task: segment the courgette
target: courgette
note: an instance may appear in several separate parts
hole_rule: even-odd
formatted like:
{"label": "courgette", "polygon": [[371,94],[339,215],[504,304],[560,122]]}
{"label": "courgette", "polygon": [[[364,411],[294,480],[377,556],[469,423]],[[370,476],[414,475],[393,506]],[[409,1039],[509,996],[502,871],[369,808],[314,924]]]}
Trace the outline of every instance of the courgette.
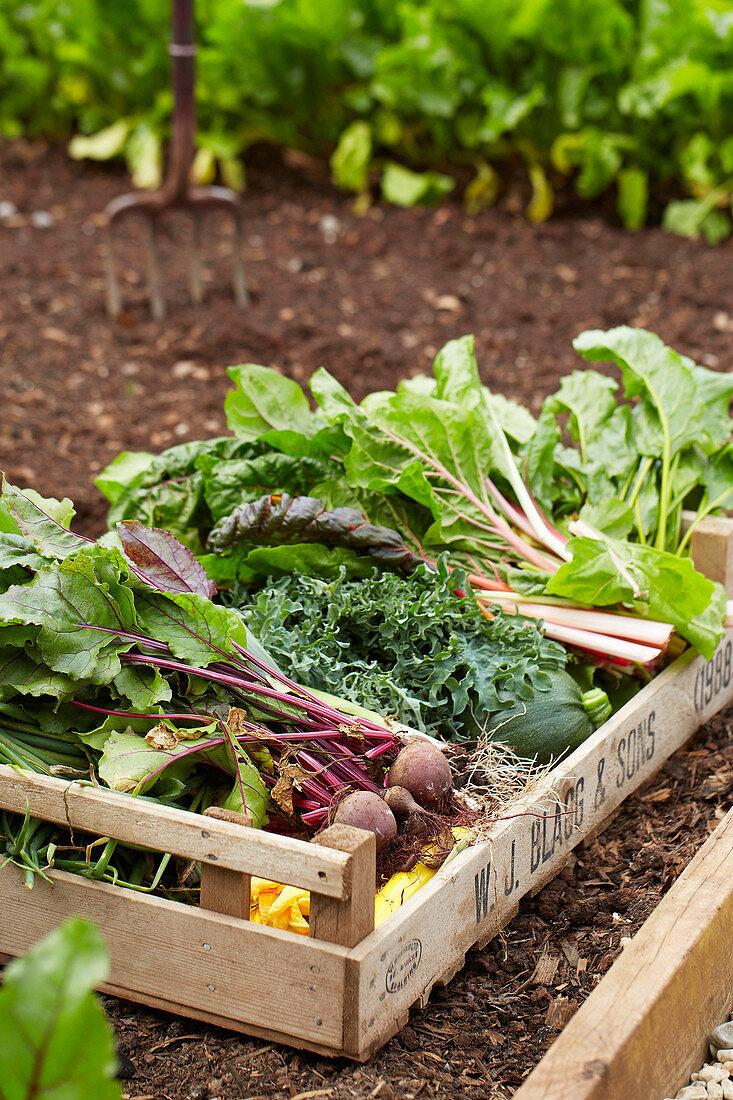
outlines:
{"label": "courgette", "polygon": [[585,740],[610,714],[612,710],[608,697],[602,689],[594,687],[584,692],[569,673],[562,669],[556,669],[549,673],[553,685],[545,690],[536,689],[532,700],[516,701],[511,709],[492,714],[486,727],[491,739],[509,744],[519,756],[534,758],[543,763],[567,755]]}

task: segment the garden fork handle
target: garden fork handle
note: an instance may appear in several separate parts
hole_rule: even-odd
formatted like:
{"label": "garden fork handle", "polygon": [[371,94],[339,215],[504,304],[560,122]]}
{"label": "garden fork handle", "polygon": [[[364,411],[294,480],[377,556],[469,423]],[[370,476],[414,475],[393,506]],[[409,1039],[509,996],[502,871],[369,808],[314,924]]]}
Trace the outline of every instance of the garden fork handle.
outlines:
{"label": "garden fork handle", "polygon": [[168,199],[179,199],[186,193],[194,151],[195,121],[194,74],[194,60],[196,52],[194,41],[193,0],[172,0],[172,33],[169,47],[174,103],[169,171],[163,188]]}

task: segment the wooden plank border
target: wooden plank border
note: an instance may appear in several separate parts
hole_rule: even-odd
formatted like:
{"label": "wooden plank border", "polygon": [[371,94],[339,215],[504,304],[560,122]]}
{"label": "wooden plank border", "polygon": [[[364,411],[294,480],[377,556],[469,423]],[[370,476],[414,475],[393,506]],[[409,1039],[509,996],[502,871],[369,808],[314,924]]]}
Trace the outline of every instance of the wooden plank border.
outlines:
{"label": "wooden plank border", "polygon": [[725,1019],[733,1001],[730,961],[733,951],[733,811],[729,812],[600,982],[517,1093],[514,1100],[627,1100],[632,1096],[655,1098],[673,1096],[707,1058],[709,1032]]}

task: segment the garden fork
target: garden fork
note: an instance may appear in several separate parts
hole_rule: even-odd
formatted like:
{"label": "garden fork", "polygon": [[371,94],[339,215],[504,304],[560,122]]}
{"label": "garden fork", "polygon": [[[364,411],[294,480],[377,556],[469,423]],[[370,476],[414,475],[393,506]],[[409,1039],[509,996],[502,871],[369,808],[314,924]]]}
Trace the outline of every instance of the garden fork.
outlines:
{"label": "garden fork", "polygon": [[105,229],[107,249],[107,309],[112,317],[121,311],[122,300],[116,269],[114,227],[125,215],[138,212],[148,219],[149,228],[148,281],[150,306],[153,317],[160,321],[165,315],[165,303],[160,280],[158,218],[165,209],[186,208],[193,216],[193,234],[190,262],[190,287],[192,300],[198,304],[203,298],[200,251],[202,214],[210,208],[231,212],[234,222],[233,286],[237,307],[244,308],[249,301],[243,258],[243,213],[239,196],[228,188],[217,186],[197,187],[190,184],[190,173],[194,152],[195,118],[194,85],[194,60],[196,51],[193,26],[193,0],[172,0],[172,35],[170,49],[174,105],[169,170],[162,186],[155,191],[124,194],[111,201],[105,209]]}

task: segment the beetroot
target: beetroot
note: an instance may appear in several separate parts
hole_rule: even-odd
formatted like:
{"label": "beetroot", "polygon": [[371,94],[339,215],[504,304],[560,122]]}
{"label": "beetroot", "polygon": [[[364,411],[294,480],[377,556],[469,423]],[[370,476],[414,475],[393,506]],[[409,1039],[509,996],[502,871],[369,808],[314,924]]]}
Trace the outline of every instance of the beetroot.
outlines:
{"label": "beetroot", "polygon": [[348,795],[338,804],[334,816],[334,822],[373,832],[376,838],[377,854],[387,846],[397,833],[397,826],[394,814],[381,796],[369,791],[357,791]]}
{"label": "beetroot", "polygon": [[449,764],[441,751],[429,742],[417,738],[408,743],[398,754],[389,771],[389,787],[403,787],[422,807],[432,810],[438,808],[444,797],[452,787],[452,779]]}
{"label": "beetroot", "polygon": [[390,786],[384,793],[384,799],[396,817],[406,817],[415,812],[422,812],[422,807],[416,802],[411,794],[404,787],[398,786]]}

